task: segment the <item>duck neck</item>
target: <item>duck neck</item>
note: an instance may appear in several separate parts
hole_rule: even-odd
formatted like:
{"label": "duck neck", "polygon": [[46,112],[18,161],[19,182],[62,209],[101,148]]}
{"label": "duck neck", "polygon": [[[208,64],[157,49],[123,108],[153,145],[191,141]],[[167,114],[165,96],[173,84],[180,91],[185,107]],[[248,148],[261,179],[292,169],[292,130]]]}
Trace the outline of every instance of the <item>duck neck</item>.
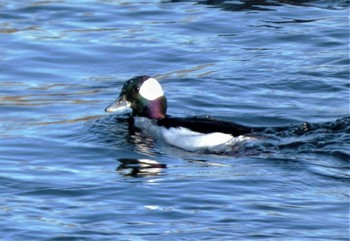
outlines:
{"label": "duck neck", "polygon": [[150,101],[146,104],[148,105],[143,106],[142,110],[136,111],[135,113],[135,110],[133,115],[146,117],[150,119],[162,119],[166,117],[167,103],[167,101],[165,97],[163,96],[156,99],[157,100]]}
{"label": "duck neck", "polygon": [[150,110],[149,114],[151,119],[160,119],[165,118],[166,114],[167,106],[167,102],[165,97],[163,96],[151,102],[149,106]]}

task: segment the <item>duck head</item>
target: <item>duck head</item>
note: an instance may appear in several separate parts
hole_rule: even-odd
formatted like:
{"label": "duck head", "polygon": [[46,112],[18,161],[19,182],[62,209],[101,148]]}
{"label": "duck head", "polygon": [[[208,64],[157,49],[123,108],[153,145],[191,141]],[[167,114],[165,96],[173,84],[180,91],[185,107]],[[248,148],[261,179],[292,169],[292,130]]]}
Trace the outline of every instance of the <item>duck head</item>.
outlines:
{"label": "duck head", "polygon": [[123,110],[127,108],[131,108],[133,116],[139,116],[146,117],[152,119],[160,119],[166,117],[167,101],[161,86],[157,80],[148,76],[136,76],[126,81],[124,84],[120,94],[116,101],[110,105],[104,110],[107,112],[112,112],[119,111]]}

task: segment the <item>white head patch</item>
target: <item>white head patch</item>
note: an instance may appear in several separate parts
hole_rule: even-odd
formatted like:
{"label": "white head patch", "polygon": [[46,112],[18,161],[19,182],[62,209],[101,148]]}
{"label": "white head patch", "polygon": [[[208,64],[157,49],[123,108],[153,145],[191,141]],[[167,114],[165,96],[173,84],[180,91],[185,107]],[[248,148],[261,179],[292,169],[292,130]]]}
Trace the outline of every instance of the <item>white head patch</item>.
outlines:
{"label": "white head patch", "polygon": [[164,93],[161,86],[157,80],[153,78],[148,78],[141,86],[139,92],[141,96],[148,100],[154,100],[164,95]]}

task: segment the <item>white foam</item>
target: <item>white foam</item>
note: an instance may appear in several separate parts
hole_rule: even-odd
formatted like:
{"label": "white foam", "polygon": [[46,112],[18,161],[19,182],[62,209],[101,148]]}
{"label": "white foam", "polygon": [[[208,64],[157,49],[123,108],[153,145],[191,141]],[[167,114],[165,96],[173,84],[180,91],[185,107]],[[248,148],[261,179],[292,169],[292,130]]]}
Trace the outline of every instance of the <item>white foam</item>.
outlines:
{"label": "white foam", "polygon": [[164,95],[164,93],[161,86],[157,80],[153,78],[148,78],[141,86],[139,92],[141,96],[148,100],[154,100]]}

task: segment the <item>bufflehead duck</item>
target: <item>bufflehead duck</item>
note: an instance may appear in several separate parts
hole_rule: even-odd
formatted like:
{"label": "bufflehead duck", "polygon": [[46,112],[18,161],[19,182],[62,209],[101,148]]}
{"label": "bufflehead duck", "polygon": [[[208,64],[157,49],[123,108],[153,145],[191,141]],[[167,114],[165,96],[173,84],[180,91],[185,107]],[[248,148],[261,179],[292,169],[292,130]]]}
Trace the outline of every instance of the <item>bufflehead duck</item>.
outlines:
{"label": "bufflehead duck", "polygon": [[216,120],[209,117],[193,117],[185,118],[171,117],[166,114],[167,106],[167,100],[160,84],[156,79],[148,76],[137,76],[126,81],[123,86],[120,94],[116,101],[104,109],[107,112],[112,112],[123,111],[128,108],[132,110],[132,117],[134,120],[134,125],[147,135],[149,135],[155,138],[160,138],[170,145],[186,150],[190,151],[211,150],[220,146],[231,145],[239,141],[254,138],[248,135],[256,130],[254,129],[226,121]]}

